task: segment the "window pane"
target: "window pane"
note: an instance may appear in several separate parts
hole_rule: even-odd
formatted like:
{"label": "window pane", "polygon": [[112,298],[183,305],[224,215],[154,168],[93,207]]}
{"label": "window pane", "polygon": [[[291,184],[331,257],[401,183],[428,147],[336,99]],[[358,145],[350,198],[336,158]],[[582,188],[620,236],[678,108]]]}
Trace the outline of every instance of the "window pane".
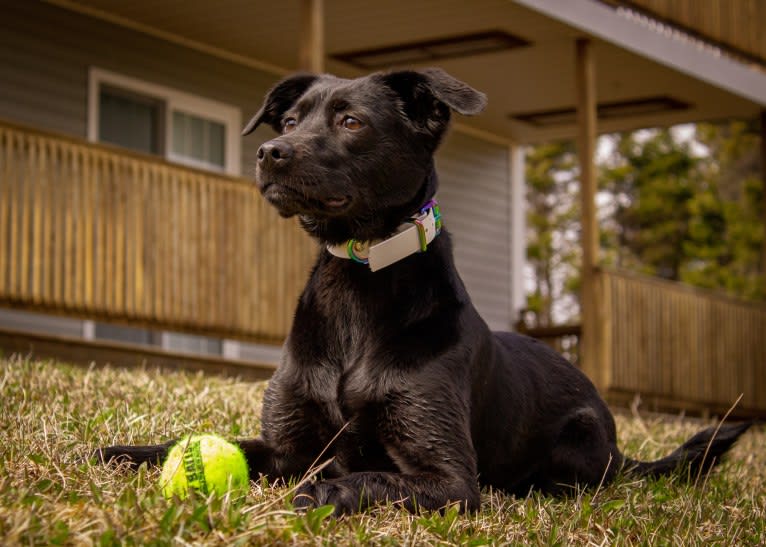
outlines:
{"label": "window pane", "polygon": [[224,125],[216,122],[209,122],[209,159],[210,163],[223,167],[225,163],[225,157],[224,146],[225,140]]}
{"label": "window pane", "polygon": [[190,147],[189,154],[192,158],[204,161],[207,159],[205,153],[204,145],[205,131],[205,123],[203,119],[196,116],[188,116],[190,128],[189,132],[190,138]]}
{"label": "window pane", "polygon": [[182,156],[188,155],[187,122],[187,117],[178,112],[173,112],[173,134],[172,149],[173,153]]}
{"label": "window pane", "polygon": [[116,341],[149,345],[157,344],[156,343],[152,332],[146,329],[105,323],[100,322],[96,322],[95,327],[95,337],[98,339],[104,339]]}
{"label": "window pane", "polygon": [[173,159],[192,165],[200,167],[224,169],[225,161],[225,129],[223,124],[195,115],[180,111],[174,110],[172,114],[173,132],[173,138],[172,147]]}
{"label": "window pane", "polygon": [[106,87],[102,87],[100,91],[99,104],[99,141],[114,144],[138,151],[154,154],[160,154],[161,150],[159,142],[161,103],[151,98]]}
{"label": "window pane", "polygon": [[222,343],[220,339],[201,336],[184,334],[173,332],[164,332],[164,346],[166,350],[217,355],[221,355],[222,351]]}

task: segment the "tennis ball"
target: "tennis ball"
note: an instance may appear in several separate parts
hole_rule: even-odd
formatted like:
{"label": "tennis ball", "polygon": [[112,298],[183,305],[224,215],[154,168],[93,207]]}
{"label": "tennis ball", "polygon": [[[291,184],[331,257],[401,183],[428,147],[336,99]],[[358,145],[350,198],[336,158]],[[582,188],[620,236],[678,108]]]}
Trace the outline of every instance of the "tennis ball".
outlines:
{"label": "tennis ball", "polygon": [[172,447],[163,465],[160,478],[163,495],[168,499],[174,496],[184,500],[192,489],[205,496],[212,494],[221,496],[230,491],[234,497],[244,496],[249,491],[249,478],[247,462],[240,448],[216,435],[204,434],[185,437]]}

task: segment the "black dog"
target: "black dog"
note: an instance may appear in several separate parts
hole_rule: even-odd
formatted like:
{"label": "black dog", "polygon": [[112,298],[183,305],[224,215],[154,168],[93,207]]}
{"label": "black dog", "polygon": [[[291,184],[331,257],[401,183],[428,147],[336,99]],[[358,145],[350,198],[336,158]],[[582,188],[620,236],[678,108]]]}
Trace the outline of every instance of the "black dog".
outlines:
{"label": "black dog", "polygon": [[[356,511],[386,500],[410,509],[439,509],[454,501],[470,511],[480,507],[479,483],[524,496],[532,487],[554,494],[578,485],[591,486],[609,482],[621,468],[640,476],[665,474],[678,470],[694,476],[715,464],[750,424],[728,425],[700,432],[671,455],[653,463],[641,463],[625,458],[617,448],[614,420],[589,379],[541,342],[512,333],[492,333],[477,313],[456,270],[448,234],[440,231],[439,209],[432,201],[438,188],[433,155],[447,127],[452,110],[472,116],[485,108],[485,96],[439,69],[374,74],[350,81],[329,76],[298,75],[277,83],[245,130],[246,135],[265,122],[282,135],[260,146],[256,174],[258,188],[283,216],[298,215],[304,228],[324,246],[298,304],[283,361],[270,382],[264,400],[261,438],[239,442],[247,457],[252,476],[301,477],[322,452],[332,460],[316,481],[302,486],[295,499],[296,506],[335,505],[337,514]],[[161,462],[170,443],[158,446],[105,448],[98,452],[102,460],[125,459],[136,464]]]}

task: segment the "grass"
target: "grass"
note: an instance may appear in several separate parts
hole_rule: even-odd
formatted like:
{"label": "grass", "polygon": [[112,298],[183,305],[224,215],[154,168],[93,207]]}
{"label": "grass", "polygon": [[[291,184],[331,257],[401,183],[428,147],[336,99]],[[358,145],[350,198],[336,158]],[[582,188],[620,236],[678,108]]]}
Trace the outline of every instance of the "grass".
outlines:
{"label": "grass", "polygon": [[[261,399],[265,385],[184,373],[79,367],[17,358],[0,359],[0,542],[7,544],[292,544],[315,545],[669,545],[763,545],[766,541],[766,434],[762,427],[746,435],[734,450],[728,463],[694,485],[671,479],[648,481],[623,478],[609,486],[560,500],[534,494],[518,499],[493,491],[484,491],[481,512],[460,516],[454,509],[415,516],[388,506],[336,521],[324,507],[301,515],[290,507],[291,488],[256,482],[244,502],[195,498],[170,504],[160,495],[157,470],[141,468],[138,473],[95,465],[81,459],[95,447],[116,443],[153,443],[195,432],[215,432],[230,438],[258,434]],[[665,455],[703,425],[699,421],[622,415],[617,417],[621,445],[629,455],[649,459]]]}

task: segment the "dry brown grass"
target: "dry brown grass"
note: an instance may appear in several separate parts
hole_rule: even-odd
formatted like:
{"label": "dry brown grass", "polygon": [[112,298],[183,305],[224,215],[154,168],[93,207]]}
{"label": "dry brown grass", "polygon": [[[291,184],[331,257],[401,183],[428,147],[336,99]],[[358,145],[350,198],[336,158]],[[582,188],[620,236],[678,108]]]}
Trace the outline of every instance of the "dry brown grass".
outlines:
{"label": "dry brown grass", "polygon": [[[747,434],[733,450],[729,463],[694,486],[676,480],[638,481],[623,478],[604,488],[562,500],[532,494],[520,499],[489,491],[483,493],[482,511],[472,515],[458,515],[455,510],[414,516],[388,506],[336,521],[323,508],[301,515],[290,510],[291,488],[254,483],[244,503],[195,499],[169,504],[159,492],[157,470],[142,468],[138,473],[98,466],[81,460],[95,447],[115,443],[152,443],[194,432],[215,432],[228,437],[256,435],[264,384],[180,373],[161,373],[151,370],[83,369],[62,364],[13,358],[0,361],[0,537],[5,544],[190,544],[467,545],[549,544],[594,545],[764,545],[766,538],[766,436],[762,428]],[[658,417],[639,417],[622,414],[617,417],[621,446],[632,456],[648,459],[665,455],[701,426],[698,421]]]}

